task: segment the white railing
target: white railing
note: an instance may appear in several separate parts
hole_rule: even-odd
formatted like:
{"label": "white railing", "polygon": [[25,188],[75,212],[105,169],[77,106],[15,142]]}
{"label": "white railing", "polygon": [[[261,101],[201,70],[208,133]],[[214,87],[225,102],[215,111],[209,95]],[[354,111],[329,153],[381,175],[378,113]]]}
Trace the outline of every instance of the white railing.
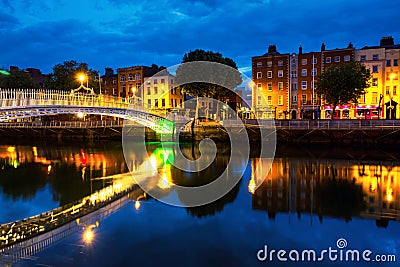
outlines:
{"label": "white railing", "polygon": [[123,121],[116,121],[104,120],[102,121],[61,121],[43,122],[39,121],[29,122],[14,122],[0,123],[0,128],[93,128],[114,127],[123,126]]}

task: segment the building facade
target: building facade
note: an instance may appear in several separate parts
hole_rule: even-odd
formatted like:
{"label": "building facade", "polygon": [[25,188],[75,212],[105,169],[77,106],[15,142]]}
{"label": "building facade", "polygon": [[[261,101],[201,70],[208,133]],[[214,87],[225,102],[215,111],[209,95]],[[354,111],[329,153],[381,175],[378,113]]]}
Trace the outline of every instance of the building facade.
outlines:
{"label": "building facade", "polygon": [[253,94],[252,105],[257,118],[266,118],[283,119],[288,118],[289,112],[289,68],[290,54],[280,54],[277,50],[275,45],[270,45],[267,53],[261,56],[252,57],[252,68]]}
{"label": "building facade", "polygon": [[101,79],[103,83],[104,87],[102,91],[103,94],[117,97],[118,95],[118,75],[114,73],[113,69],[111,68],[105,68],[105,75],[101,76]]}

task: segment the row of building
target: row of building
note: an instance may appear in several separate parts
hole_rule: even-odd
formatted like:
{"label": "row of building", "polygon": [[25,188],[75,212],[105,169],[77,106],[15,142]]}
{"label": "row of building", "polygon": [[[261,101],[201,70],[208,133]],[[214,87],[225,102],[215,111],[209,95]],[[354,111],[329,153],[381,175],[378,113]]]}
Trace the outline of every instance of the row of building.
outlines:
{"label": "row of building", "polygon": [[[355,49],[351,42],[346,48],[326,49],[324,42],[319,51],[304,52],[301,45],[297,53],[279,53],[275,45],[270,45],[266,54],[252,57],[252,79],[253,83],[252,94],[252,108],[258,118],[295,119],[303,118],[308,119],[329,118],[333,117],[344,119],[356,118],[361,119],[376,119],[380,118],[393,119],[397,118],[399,111],[400,95],[398,91],[399,85],[399,74],[400,44],[394,44],[393,37],[382,37],[379,46],[366,46],[360,49]],[[336,107],[335,114],[332,114],[333,107],[325,104],[316,93],[316,77],[329,67],[349,62],[352,60],[361,61],[372,72],[371,84],[365,95],[361,96],[357,104],[353,103]]]}

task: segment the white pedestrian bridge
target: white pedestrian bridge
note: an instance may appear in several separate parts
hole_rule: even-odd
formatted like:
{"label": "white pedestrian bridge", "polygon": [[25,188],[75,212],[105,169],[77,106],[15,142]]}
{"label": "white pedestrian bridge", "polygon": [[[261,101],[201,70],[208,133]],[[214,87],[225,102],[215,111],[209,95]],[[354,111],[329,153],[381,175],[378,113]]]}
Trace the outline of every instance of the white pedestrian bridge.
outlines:
{"label": "white pedestrian bridge", "polygon": [[124,98],[108,96],[109,95],[99,95],[92,93],[79,93],[72,91],[37,89],[0,89],[0,122],[8,122],[22,119],[49,115],[68,114],[76,114],[80,113],[113,116],[129,120],[140,124],[150,128],[159,133],[173,133],[174,129],[174,122],[150,110],[145,109],[142,105],[132,103]]}

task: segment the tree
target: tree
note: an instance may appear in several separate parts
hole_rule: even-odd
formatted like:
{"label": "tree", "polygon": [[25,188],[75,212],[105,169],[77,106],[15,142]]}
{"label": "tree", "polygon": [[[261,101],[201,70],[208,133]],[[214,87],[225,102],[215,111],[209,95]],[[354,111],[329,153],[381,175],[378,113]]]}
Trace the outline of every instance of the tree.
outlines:
{"label": "tree", "polygon": [[323,73],[318,76],[316,87],[317,94],[324,98],[326,103],[332,105],[333,109],[331,118],[334,119],[335,110],[336,106],[351,103],[358,103],[359,97],[366,93],[366,89],[370,86],[369,81],[371,77],[371,73],[361,62],[352,61],[351,62],[327,68]]}
{"label": "tree", "polygon": [[[183,64],[176,70],[176,80],[183,92],[184,92],[196,98],[203,97],[213,98],[221,101],[225,101],[234,93],[230,90],[241,84],[242,80],[240,73],[237,71],[230,71],[227,67],[227,70],[213,69],[202,70],[200,71],[210,72],[207,79],[217,81],[226,85],[226,87],[213,83],[199,82],[193,82],[185,83],[186,78],[190,76],[193,77],[194,72],[198,71],[191,68],[192,66]],[[220,63],[228,66],[236,70],[238,69],[236,63],[231,58],[223,57],[221,53],[197,49],[185,54],[181,63],[185,63],[199,61],[206,61]],[[198,102],[197,100],[195,120],[198,116]],[[203,74],[203,77],[208,76]]]}
{"label": "tree", "polygon": [[40,86],[36,84],[35,84],[32,79],[30,75],[26,71],[18,69],[17,67],[13,67],[9,72],[7,71],[0,73],[0,88],[21,89],[37,88]]}
{"label": "tree", "polygon": [[71,61],[66,61],[62,64],[56,64],[53,68],[53,72],[49,74],[49,79],[46,85],[46,87],[50,89],[63,90],[69,91],[77,88],[80,86],[80,82],[78,79],[78,74],[82,73],[86,75],[86,79],[83,84],[85,86],[91,88],[97,93],[100,91],[99,86],[99,72],[95,70],[89,68],[87,63],[79,63],[74,60],[69,60]]}

